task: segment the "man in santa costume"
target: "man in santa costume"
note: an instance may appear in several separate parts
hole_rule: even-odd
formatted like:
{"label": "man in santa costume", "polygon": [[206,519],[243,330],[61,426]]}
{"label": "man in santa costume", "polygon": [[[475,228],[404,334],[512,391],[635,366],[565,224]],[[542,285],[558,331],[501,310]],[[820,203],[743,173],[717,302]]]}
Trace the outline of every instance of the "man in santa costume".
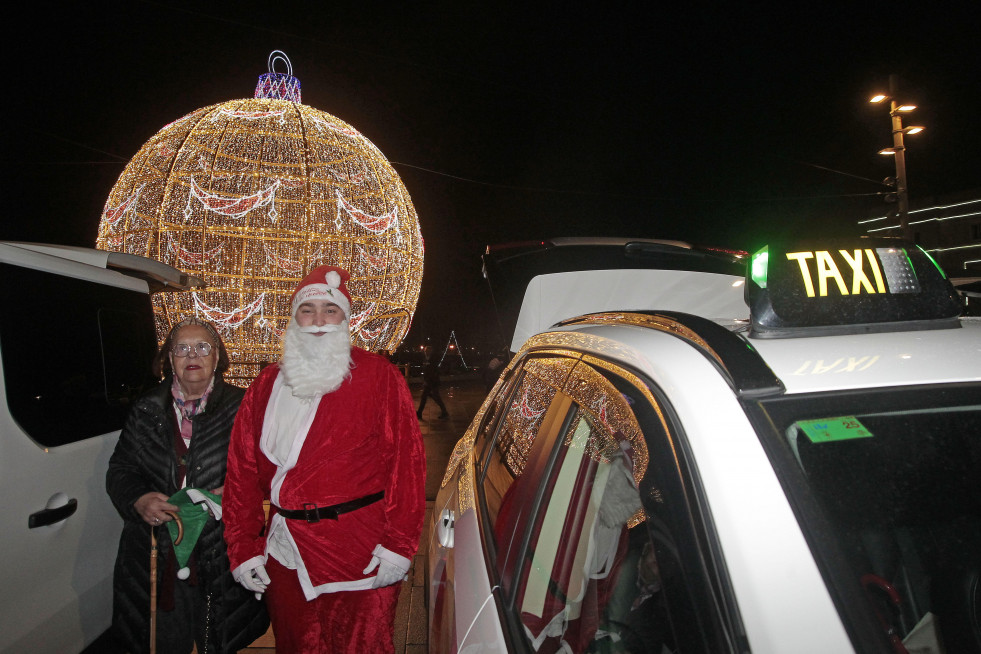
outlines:
{"label": "man in santa costume", "polygon": [[[345,284],[350,275],[340,267],[320,266],[304,278],[292,294],[292,318],[285,332],[283,356],[278,364],[266,367],[251,385],[242,402],[232,432],[223,500],[226,540],[233,574],[238,582],[267,601],[278,652],[392,652],[395,610],[400,589],[418,545],[424,514],[425,454],[410,392],[400,372],[384,358],[351,346],[348,323],[352,303]],[[263,500],[270,500],[268,525],[263,513]]]}

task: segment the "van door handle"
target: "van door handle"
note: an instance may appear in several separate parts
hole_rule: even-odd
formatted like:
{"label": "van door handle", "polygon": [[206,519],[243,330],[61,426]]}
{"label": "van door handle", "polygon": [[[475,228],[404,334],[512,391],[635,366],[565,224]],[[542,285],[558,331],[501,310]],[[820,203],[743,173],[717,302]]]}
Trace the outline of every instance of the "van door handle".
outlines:
{"label": "van door handle", "polygon": [[43,526],[47,526],[64,520],[74,514],[78,507],[78,499],[72,498],[65,505],[55,508],[45,509],[34,513],[29,516],[29,528],[31,529]]}
{"label": "van door handle", "polygon": [[455,515],[453,511],[447,509],[442,511],[437,526],[437,534],[440,545],[446,548],[452,548],[454,544]]}

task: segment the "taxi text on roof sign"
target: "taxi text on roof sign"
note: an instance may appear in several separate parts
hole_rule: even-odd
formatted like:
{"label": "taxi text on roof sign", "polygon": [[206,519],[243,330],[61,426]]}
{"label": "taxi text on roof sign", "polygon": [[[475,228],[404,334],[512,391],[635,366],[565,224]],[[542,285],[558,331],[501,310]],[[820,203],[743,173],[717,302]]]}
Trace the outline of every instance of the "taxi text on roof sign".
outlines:
{"label": "taxi text on roof sign", "polygon": [[895,239],[861,239],[802,245],[776,251],[768,247],[750,257],[746,295],[752,317],[751,337],[781,337],[958,327],[959,304],[954,290],[937,264],[918,246]]}
{"label": "taxi text on roof sign", "polygon": [[[815,288],[809,263],[812,258],[818,285],[818,294],[823,297],[828,295],[828,280],[835,281],[840,295],[848,295],[849,291],[840,269],[831,253],[825,250],[786,253],[787,259],[796,260],[799,266],[807,297],[815,297]],[[847,264],[846,272],[850,272],[852,280],[851,294],[868,293],[885,293],[886,290],[876,256],[871,249],[856,249],[852,256],[845,250],[837,251]],[[867,275],[864,266],[866,259],[875,283],[874,288]]]}
{"label": "taxi text on roof sign", "polygon": [[[825,297],[836,288],[840,295],[857,295],[863,293],[918,293],[920,289],[917,276],[907,253],[903,248],[889,247],[847,250],[843,249],[790,252],[785,253],[788,260],[796,260],[800,268],[801,277],[807,297]],[[850,276],[850,291],[845,279]],[[815,279],[818,287],[815,292]],[[834,281],[834,287],[828,284]]]}

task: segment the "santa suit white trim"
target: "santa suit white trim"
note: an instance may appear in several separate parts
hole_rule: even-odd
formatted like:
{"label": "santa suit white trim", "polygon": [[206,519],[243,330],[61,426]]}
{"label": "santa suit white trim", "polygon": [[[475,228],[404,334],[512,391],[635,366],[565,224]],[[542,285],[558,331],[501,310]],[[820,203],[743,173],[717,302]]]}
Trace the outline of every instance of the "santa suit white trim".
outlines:
{"label": "santa suit white trim", "polygon": [[[294,397],[290,389],[285,383],[284,375],[280,372],[275,379],[263,421],[260,448],[269,460],[277,466],[278,470],[272,481],[270,491],[272,503],[280,506],[279,494],[286,475],[295,466],[316,414],[322,395],[306,400]],[[284,462],[276,452],[284,449],[279,441],[285,438],[292,439],[287,458]],[[286,410],[280,411],[281,406]]]}
{"label": "santa suit white trim", "polygon": [[[336,389],[318,399],[296,399],[277,368],[266,369],[251,385],[237,416],[230,449],[224,501],[229,557],[238,574],[272,557],[296,571],[301,597],[314,598],[323,593],[372,587],[381,575],[374,569],[365,575],[374,555],[382,560],[386,578],[392,578],[389,564],[407,572],[417,548],[425,509],[425,453],[410,392],[400,372],[379,356],[352,347],[352,374]],[[315,501],[321,506],[353,500],[383,490],[383,500],[318,523],[283,518],[275,512],[268,522],[261,507],[264,499],[283,509],[302,510],[304,502]]]}
{"label": "santa suit white trim", "polygon": [[[322,399],[320,395],[309,399],[293,397],[291,388],[285,383],[284,375],[280,372],[275,380],[265,413],[260,441],[260,451],[278,468],[270,487],[271,502],[280,507],[279,494],[286,476],[295,467]],[[328,583],[317,586],[313,585],[299,550],[289,529],[289,520],[276,513],[271,520],[262,564],[267,556],[273,556],[286,568],[296,570],[301,587],[307,600],[313,599],[319,594],[342,591],[371,589],[376,575],[355,580]],[[389,550],[378,544],[372,554],[392,563],[407,571],[411,561]],[[289,451],[285,461],[281,459],[283,451]],[[288,440],[289,448],[284,447]]]}

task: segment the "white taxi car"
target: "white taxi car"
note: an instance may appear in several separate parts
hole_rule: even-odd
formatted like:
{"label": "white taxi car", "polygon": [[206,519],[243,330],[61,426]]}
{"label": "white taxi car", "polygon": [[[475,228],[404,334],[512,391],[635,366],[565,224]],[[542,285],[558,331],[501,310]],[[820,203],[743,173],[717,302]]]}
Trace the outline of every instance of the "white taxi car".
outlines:
{"label": "white taxi car", "polygon": [[0,427],[0,519],[0,653],[65,654],[82,651],[111,626],[113,567],[122,523],[105,490],[106,468],[131,401],[153,382],[149,365],[156,351],[156,334],[150,293],[164,289],[186,290],[202,282],[166,264],[139,256],[58,245],[0,242]]}
{"label": "white taxi car", "polygon": [[861,239],[762,250],[750,257],[701,250],[678,242],[557,240],[485,255],[487,275],[519,289],[520,301],[494,295],[515,328],[514,357],[454,450],[433,510],[427,560],[430,652],[618,652],[628,653],[981,652],[981,321],[962,317],[957,293],[923,249],[893,239]]}

